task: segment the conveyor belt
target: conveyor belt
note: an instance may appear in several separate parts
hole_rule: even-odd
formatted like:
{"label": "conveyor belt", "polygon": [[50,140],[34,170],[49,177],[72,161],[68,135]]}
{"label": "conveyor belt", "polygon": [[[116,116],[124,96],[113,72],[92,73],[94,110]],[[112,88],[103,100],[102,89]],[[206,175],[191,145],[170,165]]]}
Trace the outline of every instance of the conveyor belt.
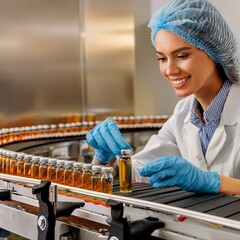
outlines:
{"label": "conveyor belt", "polygon": [[235,196],[219,194],[199,194],[192,192],[187,192],[176,187],[172,187],[160,189],[153,189],[150,184],[141,183],[133,185],[133,192],[129,194],[123,194],[119,192],[119,184],[116,182],[113,189],[113,193],[120,196],[124,196],[137,199],[146,200],[152,202],[168,204],[175,207],[179,207],[191,210],[221,217],[228,218],[240,221],[240,198]]}

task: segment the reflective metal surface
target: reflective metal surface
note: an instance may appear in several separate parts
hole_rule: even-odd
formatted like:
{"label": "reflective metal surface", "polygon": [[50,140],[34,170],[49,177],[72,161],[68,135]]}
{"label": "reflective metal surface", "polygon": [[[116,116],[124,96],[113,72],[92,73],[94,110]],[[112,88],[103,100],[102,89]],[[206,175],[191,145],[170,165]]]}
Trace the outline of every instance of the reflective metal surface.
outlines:
{"label": "reflective metal surface", "polygon": [[80,47],[79,34],[79,21],[78,0],[54,0],[50,1],[44,0],[4,0],[0,2],[0,29],[1,33],[0,46],[0,93],[1,99],[0,104],[0,108],[3,115],[14,115],[30,113],[51,112],[81,111],[80,80],[80,71],[79,67],[80,61],[79,51]]}
{"label": "reflective metal surface", "polygon": [[25,117],[40,116],[51,116],[69,112],[107,114],[114,112],[129,114],[133,114],[133,58],[134,38],[133,31],[134,27],[131,1],[104,0],[100,1],[94,0],[12,0],[0,0],[0,7],[0,112],[1,120],[15,116]]}

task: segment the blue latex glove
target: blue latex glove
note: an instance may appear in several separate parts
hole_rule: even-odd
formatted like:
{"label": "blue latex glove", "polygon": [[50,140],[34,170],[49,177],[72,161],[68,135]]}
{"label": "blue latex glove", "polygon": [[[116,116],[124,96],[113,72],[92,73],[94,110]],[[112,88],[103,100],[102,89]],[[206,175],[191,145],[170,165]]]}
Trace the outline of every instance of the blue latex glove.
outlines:
{"label": "blue latex glove", "polygon": [[106,119],[106,120],[102,122],[96,126],[90,131],[86,134],[86,139],[89,144],[94,147],[94,150],[97,157],[101,162],[106,163],[110,162],[114,157],[118,155],[119,157],[121,149],[130,149],[131,147],[126,141],[123,137],[114,121],[110,119]]}
{"label": "blue latex glove", "polygon": [[200,169],[196,167],[186,160],[181,157],[177,156],[164,156],[152,161],[151,161],[141,168],[139,172],[141,176],[150,177],[149,181],[154,188],[160,188],[172,186],[177,186],[187,191],[210,193],[217,193],[219,189],[221,184],[219,176],[217,172],[208,172]]}

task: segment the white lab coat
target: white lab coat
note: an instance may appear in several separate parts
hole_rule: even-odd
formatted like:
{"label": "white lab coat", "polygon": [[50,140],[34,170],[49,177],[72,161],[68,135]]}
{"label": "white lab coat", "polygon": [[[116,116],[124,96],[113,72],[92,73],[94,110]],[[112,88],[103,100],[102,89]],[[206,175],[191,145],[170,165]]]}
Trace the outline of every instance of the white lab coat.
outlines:
{"label": "white lab coat", "polygon": [[144,164],[161,156],[168,155],[179,155],[186,159],[196,166],[204,170],[212,171],[216,171],[221,175],[228,176],[236,178],[240,178],[240,85],[232,84],[222,112],[220,122],[209,144],[205,157],[203,154],[199,134],[199,129],[190,122],[190,112],[194,96],[190,96],[178,102],[176,106],[173,114],[158,133],[152,136],[142,151],[132,156],[133,164],[134,180],[144,182],[148,180],[139,176],[138,171]]}

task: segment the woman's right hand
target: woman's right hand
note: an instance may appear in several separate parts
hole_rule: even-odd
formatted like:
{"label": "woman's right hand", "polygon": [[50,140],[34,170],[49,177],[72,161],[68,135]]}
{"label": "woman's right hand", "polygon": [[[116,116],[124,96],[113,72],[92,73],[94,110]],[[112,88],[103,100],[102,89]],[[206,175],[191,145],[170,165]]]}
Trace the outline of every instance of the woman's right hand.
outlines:
{"label": "woman's right hand", "polygon": [[120,153],[121,149],[130,149],[131,147],[124,138],[120,132],[116,124],[113,120],[109,119],[107,119],[100,123],[87,133],[86,138],[87,142],[92,146],[94,147],[94,150],[97,157],[102,163],[108,163],[116,156],[120,156]]}

